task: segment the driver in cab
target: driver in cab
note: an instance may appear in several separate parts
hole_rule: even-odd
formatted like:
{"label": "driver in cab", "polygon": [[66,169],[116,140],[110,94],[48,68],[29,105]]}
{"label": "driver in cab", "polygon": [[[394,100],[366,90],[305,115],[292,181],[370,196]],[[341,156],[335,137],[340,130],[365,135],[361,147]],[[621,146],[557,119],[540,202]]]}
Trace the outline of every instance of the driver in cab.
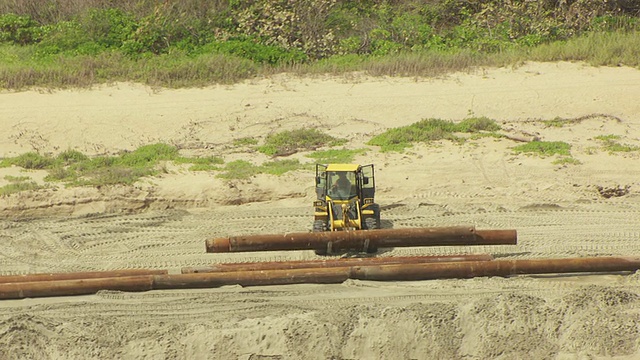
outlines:
{"label": "driver in cab", "polygon": [[351,183],[344,172],[338,172],[338,178],[335,182],[332,187],[332,190],[341,192],[342,193],[346,193],[348,194],[351,190]]}

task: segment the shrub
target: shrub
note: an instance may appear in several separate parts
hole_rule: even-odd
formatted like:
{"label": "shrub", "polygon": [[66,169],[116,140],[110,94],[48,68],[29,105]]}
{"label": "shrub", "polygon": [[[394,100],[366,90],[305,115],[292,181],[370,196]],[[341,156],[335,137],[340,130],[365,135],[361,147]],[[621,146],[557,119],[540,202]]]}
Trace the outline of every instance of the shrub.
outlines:
{"label": "shrub", "polygon": [[158,161],[175,159],[178,155],[178,151],[176,147],[161,143],[156,144],[145,145],[132,152],[123,154],[117,162],[120,164],[133,167],[145,167],[151,165],[155,165]]}
{"label": "shrub", "polygon": [[114,8],[108,9],[90,9],[82,22],[83,28],[87,33],[88,37],[94,42],[107,48],[120,48],[127,39],[133,35],[138,26],[133,16],[120,9]]}
{"label": "shrub", "polygon": [[600,136],[596,136],[594,139],[601,141],[603,144],[603,148],[611,153],[616,152],[629,152],[636,151],[640,150],[640,147],[632,145],[626,144],[622,144],[615,140],[620,140],[620,136],[616,135],[602,135]]}
{"label": "shrub", "polygon": [[224,164],[224,160],[222,158],[214,156],[208,156],[210,157],[194,158],[178,158],[173,161],[180,163],[189,163],[194,164],[188,168],[191,171],[205,171],[220,170],[220,167],[218,165]]}
{"label": "shrub", "polygon": [[258,144],[258,140],[252,137],[242,137],[244,138],[234,139],[233,141],[233,145],[236,146],[247,146],[256,145]]}
{"label": "shrub", "polygon": [[261,167],[261,172],[274,175],[281,175],[287,172],[297,170],[301,168],[302,164],[296,159],[284,159],[282,160],[277,160],[269,162],[264,163]]}
{"label": "shrub", "polygon": [[308,157],[314,159],[316,163],[326,164],[335,163],[352,163],[356,155],[358,155],[366,153],[366,149],[328,149],[330,150],[319,151],[306,155]]}
{"label": "shrub", "polygon": [[87,161],[89,159],[87,156],[80,152],[76,150],[67,150],[57,155],[56,159],[60,161],[65,165],[76,163],[83,161]]}
{"label": "shrub", "polygon": [[0,15],[0,42],[7,42],[20,45],[32,44],[38,41],[41,35],[41,31],[38,24],[28,16],[21,16],[9,13]]}
{"label": "shrub", "polygon": [[7,164],[19,166],[26,169],[44,169],[50,166],[54,163],[54,159],[50,157],[39,154],[35,152],[27,152],[29,153],[22,154],[14,158],[9,159],[5,159],[7,162]]}
{"label": "shrub", "polygon": [[0,196],[4,196],[23,191],[36,190],[42,188],[36,182],[32,181],[24,181],[22,182],[14,182],[10,184],[0,187]]}
{"label": "shrub", "polygon": [[290,64],[303,62],[309,59],[302,51],[295,49],[285,49],[281,47],[273,45],[265,45],[249,40],[229,40],[222,42],[215,42],[205,45],[197,52],[228,54],[251,60],[260,63],[275,65],[276,64]]}
{"label": "shrub", "polygon": [[226,164],[226,165],[222,173],[216,176],[225,179],[247,179],[261,172],[260,171],[259,167],[247,161],[241,160],[237,160]]}
{"label": "shrub", "polygon": [[539,155],[543,157],[555,155],[556,154],[566,156],[570,156],[571,145],[567,143],[563,142],[532,141],[528,143],[517,146],[512,148],[515,153],[534,154]]}
{"label": "shrub", "polygon": [[289,130],[267,136],[264,145],[259,147],[258,150],[263,153],[269,155],[284,155],[293,153],[304,150],[312,150],[327,145],[336,145],[344,143],[345,140],[335,138],[316,129],[300,129],[296,130]]}
{"label": "shrub", "polygon": [[398,128],[393,128],[388,130],[383,133],[373,137],[368,143],[370,145],[380,146],[382,151],[401,151],[406,148],[411,146],[413,142],[430,142],[445,139],[456,141],[462,141],[453,133],[475,133],[481,131],[495,131],[501,129],[493,120],[483,117],[466,119],[459,123],[438,119],[425,119],[410,125]]}
{"label": "shrub", "polygon": [[91,42],[91,39],[78,21],[63,21],[52,25],[43,27],[43,35],[42,40],[38,45],[38,54],[42,56],[57,54],[63,52],[73,52],[78,53],[77,51],[81,46]]}

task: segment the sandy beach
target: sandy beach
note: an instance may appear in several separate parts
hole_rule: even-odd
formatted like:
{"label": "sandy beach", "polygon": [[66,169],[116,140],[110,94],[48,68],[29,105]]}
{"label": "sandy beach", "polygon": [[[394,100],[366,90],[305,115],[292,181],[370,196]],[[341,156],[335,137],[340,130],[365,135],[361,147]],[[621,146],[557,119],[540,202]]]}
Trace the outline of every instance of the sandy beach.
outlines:
{"label": "sandy beach", "polygon": [[[473,225],[480,229],[517,229],[519,245],[382,249],[381,256],[457,254],[490,254],[499,259],[523,259],[610,256],[640,257],[640,151],[611,152],[596,137],[614,135],[620,144],[640,147],[640,70],[626,67],[591,67],[582,63],[526,63],[514,68],[483,69],[436,78],[375,78],[357,74],[301,78],[285,74],[236,84],[190,89],[159,89],[124,83],[97,86],[91,89],[39,90],[0,93],[0,158],[34,151],[52,155],[72,148],[88,155],[115,154],[158,142],[175,145],[187,156],[219,156],[227,162],[242,159],[259,164],[272,159],[248,146],[233,146],[234,140],[250,137],[262,141],[267,135],[284,130],[315,128],[347,141],[347,149],[367,148],[354,162],[375,165],[377,190],[384,228]],[[570,275],[538,275],[446,280],[387,282],[350,280],[338,285],[311,284],[140,292],[102,291],[94,295],[0,301],[0,359],[563,359],[640,359],[640,276],[637,272]],[[223,180],[208,172],[197,172],[169,163],[164,174],[139,181],[134,186],[66,187],[61,185],[0,197],[0,275],[127,269],[166,269],[175,274],[183,267],[229,262],[318,259],[313,251],[207,254],[203,242],[214,236],[310,231],[313,221],[314,173],[300,170],[277,176],[260,174],[247,180]],[[507,138],[482,137],[458,144],[447,141],[416,145],[402,153],[381,152],[366,141],[386,130],[431,118],[459,121],[483,115],[498,122]],[[569,143],[575,163],[553,163],[558,157],[529,156],[513,152],[517,137]],[[46,171],[0,168],[0,187],[9,183],[7,176],[26,176],[43,185]],[[603,197],[603,189],[627,188],[621,196]],[[313,162],[303,152],[284,157]],[[563,119],[563,126],[552,126],[548,120]]]}

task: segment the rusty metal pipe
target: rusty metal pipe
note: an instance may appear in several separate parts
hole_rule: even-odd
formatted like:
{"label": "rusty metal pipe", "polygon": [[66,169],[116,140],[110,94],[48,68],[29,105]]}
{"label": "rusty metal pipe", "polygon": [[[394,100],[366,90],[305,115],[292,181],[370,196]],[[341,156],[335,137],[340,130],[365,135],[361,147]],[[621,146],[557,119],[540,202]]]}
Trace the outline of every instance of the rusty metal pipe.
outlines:
{"label": "rusty metal pipe", "polygon": [[101,290],[134,291],[147,291],[152,289],[154,276],[169,276],[167,275],[140,275],[138,276],[129,276],[106,278],[100,278],[86,279],[37,281],[17,283],[6,283],[0,284],[0,299],[14,299],[59,296],[80,295],[94,294]]}
{"label": "rusty metal pipe", "polygon": [[594,258],[473,261],[413,264],[399,264],[303,269],[274,270],[166,275],[151,275],[94,279],[49,281],[0,284],[0,299],[15,299],[27,297],[34,297],[89,294],[102,290],[137,291],[147,291],[153,289],[176,289],[205,288],[236,284],[243,286],[309,283],[339,283],[349,279],[385,281],[418,280],[456,278],[468,278],[482,276],[504,276],[524,274],[571,273],[585,273],[635,271],[640,269],[640,258],[622,257]]}
{"label": "rusty metal pipe", "polygon": [[542,259],[530,260],[505,260],[450,262],[413,264],[395,264],[325,268],[249,271],[168,275],[154,276],[154,289],[197,288],[215,287],[225,285],[253,286],[258,285],[275,285],[305,283],[339,283],[349,279],[384,281],[418,280],[479,277],[484,276],[506,276],[522,274],[579,273],[634,271],[640,269],[640,258],[614,257],[605,257],[601,258]]}
{"label": "rusty metal pipe", "polygon": [[168,274],[167,270],[132,269],[131,269],[127,269],[123,270],[84,272],[56,273],[40,273],[36,274],[14,275],[0,276],[0,284],[5,283],[14,283],[29,282],[46,281],[69,280],[73,280],[97,278],[105,278],[131,276],[146,275],[159,275]]}
{"label": "rusty metal pipe", "polygon": [[380,247],[448,246],[455,245],[514,245],[518,242],[516,230],[476,230],[473,226],[468,227],[445,227],[371,230],[304,233],[296,233],[265,235],[237,236],[233,237],[208,239],[206,243],[206,251],[211,253],[224,252],[299,250],[315,250],[329,253],[341,251],[354,250],[367,252],[376,250]]}
{"label": "rusty metal pipe", "polygon": [[265,262],[229,263],[214,264],[203,267],[186,267],[181,269],[181,274],[242,271],[283,270],[289,269],[322,268],[360,266],[395,264],[427,263],[440,262],[477,261],[488,261],[493,260],[493,256],[486,254],[475,254],[471,255],[449,255],[427,256],[394,257],[345,258],[324,260]]}
{"label": "rusty metal pipe", "polygon": [[154,289],[174,289],[207,288],[229,285],[254,286],[261,285],[276,285],[310,283],[318,283],[322,284],[337,283],[343,282],[350,278],[352,269],[351,267],[339,267],[337,268],[325,268],[276,270],[254,271],[240,271],[209,273],[199,273],[168,275],[159,275],[154,277]]}
{"label": "rusty metal pipe", "polygon": [[395,264],[352,268],[352,275],[354,279],[383,281],[388,280],[400,281],[405,280],[420,280],[458,278],[467,278],[489,276],[505,276],[525,274],[576,273],[634,271],[640,269],[640,258],[624,257],[602,257],[596,258],[539,259],[525,260],[500,260],[477,262],[461,262],[418,264]]}

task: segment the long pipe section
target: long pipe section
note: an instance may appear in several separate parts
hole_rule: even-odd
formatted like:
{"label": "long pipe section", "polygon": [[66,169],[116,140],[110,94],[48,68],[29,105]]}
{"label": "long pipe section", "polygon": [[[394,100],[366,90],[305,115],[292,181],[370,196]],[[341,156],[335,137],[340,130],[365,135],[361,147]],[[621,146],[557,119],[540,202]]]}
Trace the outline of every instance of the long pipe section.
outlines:
{"label": "long pipe section", "polygon": [[210,253],[231,252],[266,251],[295,250],[316,250],[330,253],[340,251],[354,250],[367,252],[376,250],[380,247],[452,246],[457,245],[514,245],[518,242],[516,230],[477,230],[471,226],[469,227],[444,227],[370,230],[299,233],[241,236],[207,239],[206,244],[206,251]]}
{"label": "long pipe section", "polygon": [[167,270],[130,269],[129,269],[125,270],[102,271],[90,272],[49,273],[28,274],[22,275],[12,275],[0,276],[0,284],[5,283],[33,282],[38,281],[76,280],[82,279],[108,278],[129,276],[148,275],[161,275],[168,274]]}
{"label": "long pipe section", "polygon": [[400,264],[323,268],[253,271],[237,271],[231,272],[164,275],[150,275],[96,279],[48,281],[20,283],[10,283],[0,284],[0,299],[89,294],[102,290],[139,291],[147,291],[153,289],[174,289],[207,288],[236,284],[245,286],[308,283],[340,283],[348,279],[387,281],[416,280],[457,278],[468,278],[482,276],[504,276],[526,274],[635,271],[640,269],[640,258],[620,257],[602,257],[595,258],[473,261],[413,264]]}
{"label": "long pipe section", "polygon": [[138,276],[128,276],[108,278],[96,278],[65,280],[41,281],[37,281],[17,283],[6,283],[0,284],[0,299],[14,299],[57,296],[83,295],[94,294],[102,290],[127,291],[148,291],[153,289],[153,284],[154,276],[170,276],[168,275],[140,275]]}
{"label": "long pipe section", "polygon": [[446,262],[473,261],[488,261],[493,260],[493,256],[486,254],[473,254],[471,255],[448,255],[426,256],[396,257],[375,257],[353,258],[345,258],[322,260],[310,260],[271,262],[224,263],[217,264],[201,267],[186,267],[181,269],[181,274],[241,271],[253,271],[276,270],[313,268],[326,268],[397,264],[423,263]]}

